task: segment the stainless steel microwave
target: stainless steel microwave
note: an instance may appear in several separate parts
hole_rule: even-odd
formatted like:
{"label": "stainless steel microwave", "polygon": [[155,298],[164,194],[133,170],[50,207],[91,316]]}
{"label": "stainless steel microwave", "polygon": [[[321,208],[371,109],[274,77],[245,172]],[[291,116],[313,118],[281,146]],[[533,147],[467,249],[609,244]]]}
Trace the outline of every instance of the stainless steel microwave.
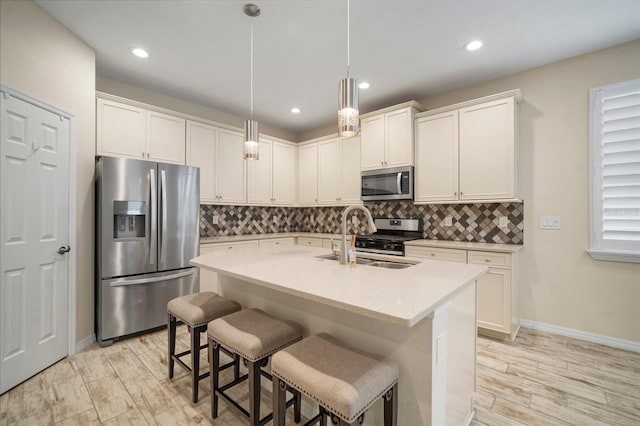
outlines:
{"label": "stainless steel microwave", "polygon": [[406,166],[404,167],[390,168],[361,172],[361,198],[363,201],[386,200],[405,200],[403,199],[413,200],[414,191],[413,166]]}

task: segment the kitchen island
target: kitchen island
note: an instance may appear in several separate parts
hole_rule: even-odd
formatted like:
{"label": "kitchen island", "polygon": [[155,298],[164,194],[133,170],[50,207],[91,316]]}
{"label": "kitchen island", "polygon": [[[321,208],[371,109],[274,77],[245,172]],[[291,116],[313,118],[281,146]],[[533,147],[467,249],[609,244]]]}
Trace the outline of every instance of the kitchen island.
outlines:
{"label": "kitchen island", "polygon": [[[472,400],[475,383],[476,290],[474,281],[488,269],[483,266],[391,256],[395,260],[414,264],[404,269],[390,269],[358,264],[355,268],[321,257],[331,253],[328,249],[290,246],[274,248],[249,248],[240,250],[211,252],[193,259],[190,264],[219,273],[217,292],[241,303],[245,307],[258,307],[277,317],[298,322],[305,328],[305,336],[325,331],[353,347],[396,360],[400,366],[398,425],[456,425],[468,423],[473,415]],[[382,404],[377,402],[365,417],[365,424],[382,425]],[[303,406],[303,414],[312,415],[311,406]]]}

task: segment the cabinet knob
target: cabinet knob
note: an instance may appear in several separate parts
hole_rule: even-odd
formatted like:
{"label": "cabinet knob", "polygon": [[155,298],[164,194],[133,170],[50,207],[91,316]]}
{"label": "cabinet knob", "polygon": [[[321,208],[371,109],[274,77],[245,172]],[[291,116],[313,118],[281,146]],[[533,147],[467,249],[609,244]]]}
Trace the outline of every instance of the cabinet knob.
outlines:
{"label": "cabinet knob", "polygon": [[490,263],[491,262],[490,259],[485,259],[485,262]]}
{"label": "cabinet knob", "polygon": [[431,253],[431,256],[434,257],[435,255],[435,253]]}
{"label": "cabinet knob", "polygon": [[145,156],[145,154],[143,151],[142,153],[142,157],[144,160]]}

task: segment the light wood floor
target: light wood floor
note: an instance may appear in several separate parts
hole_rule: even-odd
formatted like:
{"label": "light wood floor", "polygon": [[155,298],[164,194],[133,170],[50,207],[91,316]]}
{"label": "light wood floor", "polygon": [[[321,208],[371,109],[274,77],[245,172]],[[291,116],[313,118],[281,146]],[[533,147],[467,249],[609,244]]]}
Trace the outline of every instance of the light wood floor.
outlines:
{"label": "light wood floor", "polygon": [[[522,329],[515,342],[507,343],[479,337],[478,342],[477,395],[475,401],[476,415],[472,425],[549,425],[574,424],[640,425],[640,354],[623,351],[559,336]],[[209,381],[204,379],[200,385],[200,401],[196,404],[191,404],[190,377],[177,365],[174,380],[167,379],[166,330],[122,341],[107,348],[95,345],[61,361],[0,397],[0,425],[91,425],[95,424],[134,425],[156,424],[165,425],[197,424],[238,425],[246,424],[245,420],[229,410],[224,402],[220,402],[220,415],[214,423],[210,418]],[[184,327],[179,327],[177,351],[188,348],[188,336]],[[269,395],[264,395],[262,404],[266,412],[270,404]],[[202,351],[202,360],[206,369],[206,351]]]}

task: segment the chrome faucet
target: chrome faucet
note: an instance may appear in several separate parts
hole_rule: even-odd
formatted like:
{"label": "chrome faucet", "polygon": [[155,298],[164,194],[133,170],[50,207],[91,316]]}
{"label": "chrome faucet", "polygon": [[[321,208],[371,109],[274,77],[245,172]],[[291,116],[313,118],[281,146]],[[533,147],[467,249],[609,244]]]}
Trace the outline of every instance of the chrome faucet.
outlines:
{"label": "chrome faucet", "polygon": [[368,220],[369,229],[372,234],[377,230],[370,212],[366,207],[359,205],[354,205],[348,207],[343,211],[341,221],[341,238],[340,263],[344,265],[348,264],[348,250],[346,238],[346,222],[348,213],[354,210],[360,210],[364,212]]}

